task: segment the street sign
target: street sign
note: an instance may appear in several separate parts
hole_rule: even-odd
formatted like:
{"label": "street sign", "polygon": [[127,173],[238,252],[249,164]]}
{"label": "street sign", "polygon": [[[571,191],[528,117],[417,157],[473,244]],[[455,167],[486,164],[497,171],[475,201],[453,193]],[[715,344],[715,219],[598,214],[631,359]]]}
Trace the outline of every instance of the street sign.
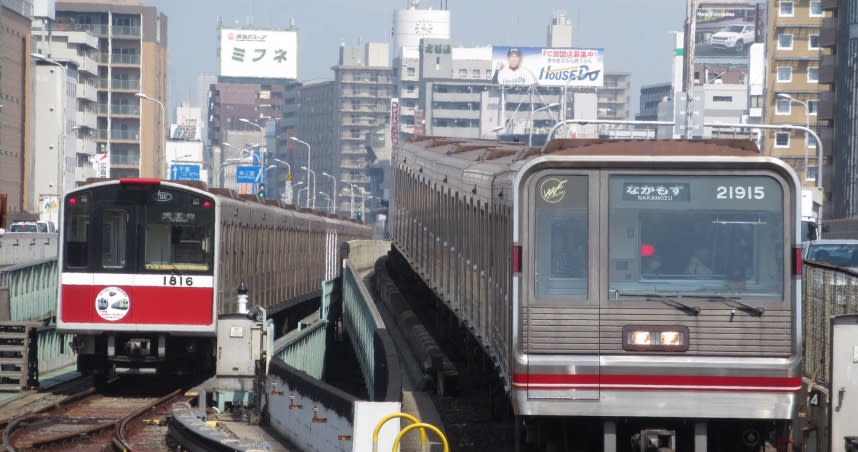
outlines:
{"label": "street sign", "polygon": [[186,164],[171,164],[171,180],[200,180],[200,165]]}
{"label": "street sign", "polygon": [[236,170],[236,179],[237,183],[250,183],[252,184],[261,182],[261,166],[238,166]]}

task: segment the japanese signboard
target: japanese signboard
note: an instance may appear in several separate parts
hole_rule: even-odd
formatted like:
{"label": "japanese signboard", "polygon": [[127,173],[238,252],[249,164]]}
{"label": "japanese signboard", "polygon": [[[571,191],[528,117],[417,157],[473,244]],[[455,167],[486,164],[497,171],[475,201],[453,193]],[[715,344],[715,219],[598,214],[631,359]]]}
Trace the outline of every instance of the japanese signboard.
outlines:
{"label": "japanese signboard", "polygon": [[604,60],[604,49],[521,47],[492,47],[493,82],[502,85],[521,85],[588,87],[599,87],[603,86]]}
{"label": "japanese signboard", "polygon": [[259,183],[261,180],[261,166],[238,166],[236,172],[236,182],[241,184],[250,183],[250,184]]}
{"label": "japanese signboard", "polygon": [[220,58],[219,75],[227,77],[257,77],[291,79],[297,79],[297,31],[253,29],[221,28],[220,33]]}
{"label": "japanese signboard", "polygon": [[391,134],[391,146],[395,147],[399,145],[399,109],[400,105],[399,98],[391,98],[390,114]]}
{"label": "japanese signboard", "polygon": [[200,180],[200,165],[186,164],[171,164],[171,180]]}

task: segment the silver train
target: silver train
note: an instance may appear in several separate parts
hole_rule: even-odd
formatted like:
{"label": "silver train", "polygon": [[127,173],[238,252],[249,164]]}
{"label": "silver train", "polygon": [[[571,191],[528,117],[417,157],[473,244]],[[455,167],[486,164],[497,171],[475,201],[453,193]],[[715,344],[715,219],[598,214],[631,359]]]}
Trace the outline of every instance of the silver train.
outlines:
{"label": "silver train", "polygon": [[150,179],[116,179],[83,185],[65,195],[61,212],[60,253],[59,262],[61,277],[57,318],[57,332],[75,335],[71,345],[78,355],[78,369],[102,382],[113,373],[143,373],[176,374],[209,371],[214,364],[217,320],[220,315],[237,312],[236,291],[243,281],[249,289],[250,304],[264,307],[272,317],[289,306],[319,294],[320,282],[337,276],[340,246],[345,241],[370,237],[370,228],[355,221],[235,193],[228,190]]}
{"label": "silver train", "polygon": [[394,152],[394,194],[390,206],[390,233],[395,249],[474,336],[494,362],[510,399],[522,441],[543,436],[542,429],[567,429],[581,451],[758,451],[768,447],[786,450],[801,388],[800,284],[801,280],[800,185],[794,171],[779,159],[762,156],[752,142],[723,140],[651,141],[554,140],[543,149],[490,140],[420,137],[401,144]]}

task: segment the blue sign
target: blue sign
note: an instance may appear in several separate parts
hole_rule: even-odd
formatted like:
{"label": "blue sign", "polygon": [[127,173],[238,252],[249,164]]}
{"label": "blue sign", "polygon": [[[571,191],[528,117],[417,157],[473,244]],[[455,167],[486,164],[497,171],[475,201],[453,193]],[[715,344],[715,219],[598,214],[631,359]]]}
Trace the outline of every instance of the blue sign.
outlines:
{"label": "blue sign", "polygon": [[261,178],[261,166],[239,166],[236,170],[236,175],[237,183],[258,183],[263,182]]}
{"label": "blue sign", "polygon": [[200,165],[186,164],[171,164],[171,180],[200,180]]}

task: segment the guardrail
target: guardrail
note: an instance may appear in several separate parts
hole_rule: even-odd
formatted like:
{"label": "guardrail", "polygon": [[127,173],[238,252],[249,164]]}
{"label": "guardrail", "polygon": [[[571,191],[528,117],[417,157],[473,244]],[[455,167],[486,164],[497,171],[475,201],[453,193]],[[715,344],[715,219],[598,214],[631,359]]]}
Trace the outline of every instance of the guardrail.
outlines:
{"label": "guardrail", "polygon": [[375,359],[374,332],[379,329],[384,329],[384,325],[380,314],[376,308],[370,294],[364,285],[358,283],[358,271],[347,258],[343,264],[343,323],[346,331],[350,338],[358,360],[370,400],[376,400],[375,387],[374,383],[376,378]]}

